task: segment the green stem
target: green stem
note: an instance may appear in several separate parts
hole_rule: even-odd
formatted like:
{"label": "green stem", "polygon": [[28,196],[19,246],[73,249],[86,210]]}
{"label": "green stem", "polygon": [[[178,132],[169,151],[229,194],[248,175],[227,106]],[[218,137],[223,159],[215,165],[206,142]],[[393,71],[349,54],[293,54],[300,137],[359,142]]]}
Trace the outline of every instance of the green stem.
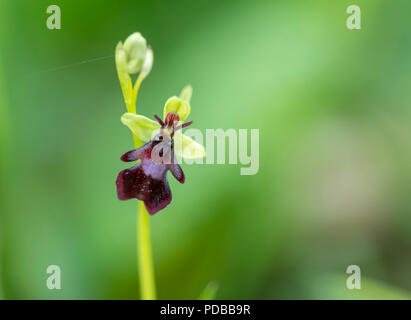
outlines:
{"label": "green stem", "polygon": [[156,295],[154,273],[150,235],[150,226],[149,215],[142,201],[138,201],[137,235],[137,251],[139,271],[140,285],[141,299],[146,300],[156,300]]}
{"label": "green stem", "polygon": [[[137,255],[140,284],[140,295],[142,300],[156,300],[156,292],[154,272],[150,231],[150,226],[149,215],[142,200],[138,201],[137,212]],[[143,79],[139,76],[132,90],[134,111],[140,86]],[[135,148],[139,148],[141,145],[141,141],[133,133],[133,137]]]}
{"label": "green stem", "polygon": [[[154,274],[151,243],[150,234],[150,226],[149,215],[142,201],[138,201],[137,212],[137,251],[138,269],[140,284],[140,291],[141,299],[146,300],[156,300],[156,294]],[[134,86],[132,85],[132,81],[125,65],[123,65],[124,62],[121,58],[121,54],[117,55],[119,49],[120,43],[116,49],[116,67],[119,80],[122,90],[125,103],[127,108],[127,112],[136,114],[136,105],[139,89],[144,78],[144,76],[139,75]],[[133,134],[134,145],[136,149],[140,147],[142,143],[140,139]]]}

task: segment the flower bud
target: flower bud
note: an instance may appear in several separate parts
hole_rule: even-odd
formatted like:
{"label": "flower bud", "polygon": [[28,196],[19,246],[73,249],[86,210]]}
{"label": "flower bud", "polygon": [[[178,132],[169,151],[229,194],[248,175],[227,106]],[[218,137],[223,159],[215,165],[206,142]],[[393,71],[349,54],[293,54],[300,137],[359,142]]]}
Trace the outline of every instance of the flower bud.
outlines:
{"label": "flower bud", "polygon": [[139,32],[135,32],[128,37],[125,41],[123,47],[124,52],[125,50],[126,57],[127,69],[129,74],[135,74],[141,72],[146,56],[147,50],[147,45],[146,40]]}

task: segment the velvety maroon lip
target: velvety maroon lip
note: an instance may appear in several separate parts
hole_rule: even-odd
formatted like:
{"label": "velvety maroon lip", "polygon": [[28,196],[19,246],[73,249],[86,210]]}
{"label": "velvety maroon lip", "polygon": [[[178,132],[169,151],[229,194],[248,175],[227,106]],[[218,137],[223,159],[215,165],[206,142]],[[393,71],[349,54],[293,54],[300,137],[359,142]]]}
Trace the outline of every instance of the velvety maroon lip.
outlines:
{"label": "velvety maroon lip", "polygon": [[161,126],[160,135],[155,138],[141,147],[127,152],[121,156],[121,161],[128,162],[142,160],[131,168],[123,170],[118,174],[116,181],[117,191],[117,195],[120,200],[128,200],[134,198],[143,201],[148,212],[152,215],[163,209],[171,203],[172,196],[167,177],[167,173],[169,170],[180,183],[184,184],[185,180],[185,176],[183,171],[174,156],[173,143],[165,144],[163,148],[167,150],[160,150],[164,154],[170,152],[171,159],[170,163],[155,163],[152,159],[153,148],[158,144],[162,142],[165,134],[163,129],[167,128],[172,132],[168,138],[171,142],[175,131],[183,128],[191,124],[191,122],[176,126],[179,120],[177,113],[169,113],[166,118],[164,123],[156,114],[155,117]]}

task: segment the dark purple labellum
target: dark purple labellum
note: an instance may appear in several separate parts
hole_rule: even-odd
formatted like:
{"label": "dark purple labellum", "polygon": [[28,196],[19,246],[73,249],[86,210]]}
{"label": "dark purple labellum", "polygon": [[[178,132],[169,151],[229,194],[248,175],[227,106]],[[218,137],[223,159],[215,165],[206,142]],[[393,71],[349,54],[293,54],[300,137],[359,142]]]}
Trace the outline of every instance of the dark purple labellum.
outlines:
{"label": "dark purple labellum", "polygon": [[192,123],[184,124],[177,127],[174,126],[174,117],[170,116],[166,118],[166,124],[160,120],[161,128],[172,128],[173,132],[170,136],[162,133],[138,149],[129,151],[122,156],[121,160],[127,162],[141,160],[139,163],[131,168],[121,171],[118,176],[116,182],[118,199],[122,200],[126,200],[134,198],[144,201],[147,211],[152,215],[165,208],[172,201],[172,196],[167,178],[167,172],[171,171],[172,174],[182,185],[185,181],[185,177],[181,168],[174,157],[173,142],[172,138],[175,131]]}

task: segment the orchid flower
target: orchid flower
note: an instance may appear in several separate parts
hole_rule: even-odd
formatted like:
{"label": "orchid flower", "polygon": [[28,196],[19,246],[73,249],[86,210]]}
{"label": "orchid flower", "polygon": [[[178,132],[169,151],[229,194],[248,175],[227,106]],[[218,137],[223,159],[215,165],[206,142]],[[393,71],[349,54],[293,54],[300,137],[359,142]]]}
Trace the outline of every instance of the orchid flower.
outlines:
{"label": "orchid flower", "polygon": [[180,97],[173,96],[165,103],[162,120],[159,116],[154,115],[155,121],[144,116],[128,112],[122,116],[121,120],[133,133],[137,138],[147,143],[140,148],[127,152],[120,159],[126,162],[141,160],[138,164],[129,169],[121,170],[116,181],[118,199],[125,200],[136,198],[143,201],[148,212],[152,215],[166,207],[171,202],[172,197],[167,178],[168,170],[181,183],[185,183],[185,175],[177,161],[175,156],[191,159],[205,157],[205,151],[203,146],[182,133],[182,129],[190,125],[192,121],[184,123],[191,111],[190,104],[192,89],[188,84],[183,90]]}
{"label": "orchid flower", "polygon": [[[164,209],[171,201],[171,193],[167,178],[168,170],[181,183],[185,183],[185,176],[176,159],[181,157],[193,159],[205,156],[205,148],[180,132],[193,122],[184,123],[190,112],[191,86],[186,86],[179,97],[172,97],[165,103],[163,119],[155,115],[156,122],[136,113],[136,104],[140,87],[143,81],[151,71],[154,59],[153,50],[147,44],[146,40],[138,31],[128,36],[124,43],[120,40],[116,46],[115,55],[116,69],[127,111],[120,120],[133,132],[134,149],[124,154],[120,159],[126,162],[140,160],[134,167],[120,171],[116,181],[118,199],[123,200],[134,198],[139,199],[137,207],[137,251],[141,298],[145,300],[156,300],[156,291],[151,244],[149,214],[153,215],[160,210]],[[206,287],[201,297],[212,297],[216,290],[216,285]],[[141,147],[143,141],[147,143]]]}

